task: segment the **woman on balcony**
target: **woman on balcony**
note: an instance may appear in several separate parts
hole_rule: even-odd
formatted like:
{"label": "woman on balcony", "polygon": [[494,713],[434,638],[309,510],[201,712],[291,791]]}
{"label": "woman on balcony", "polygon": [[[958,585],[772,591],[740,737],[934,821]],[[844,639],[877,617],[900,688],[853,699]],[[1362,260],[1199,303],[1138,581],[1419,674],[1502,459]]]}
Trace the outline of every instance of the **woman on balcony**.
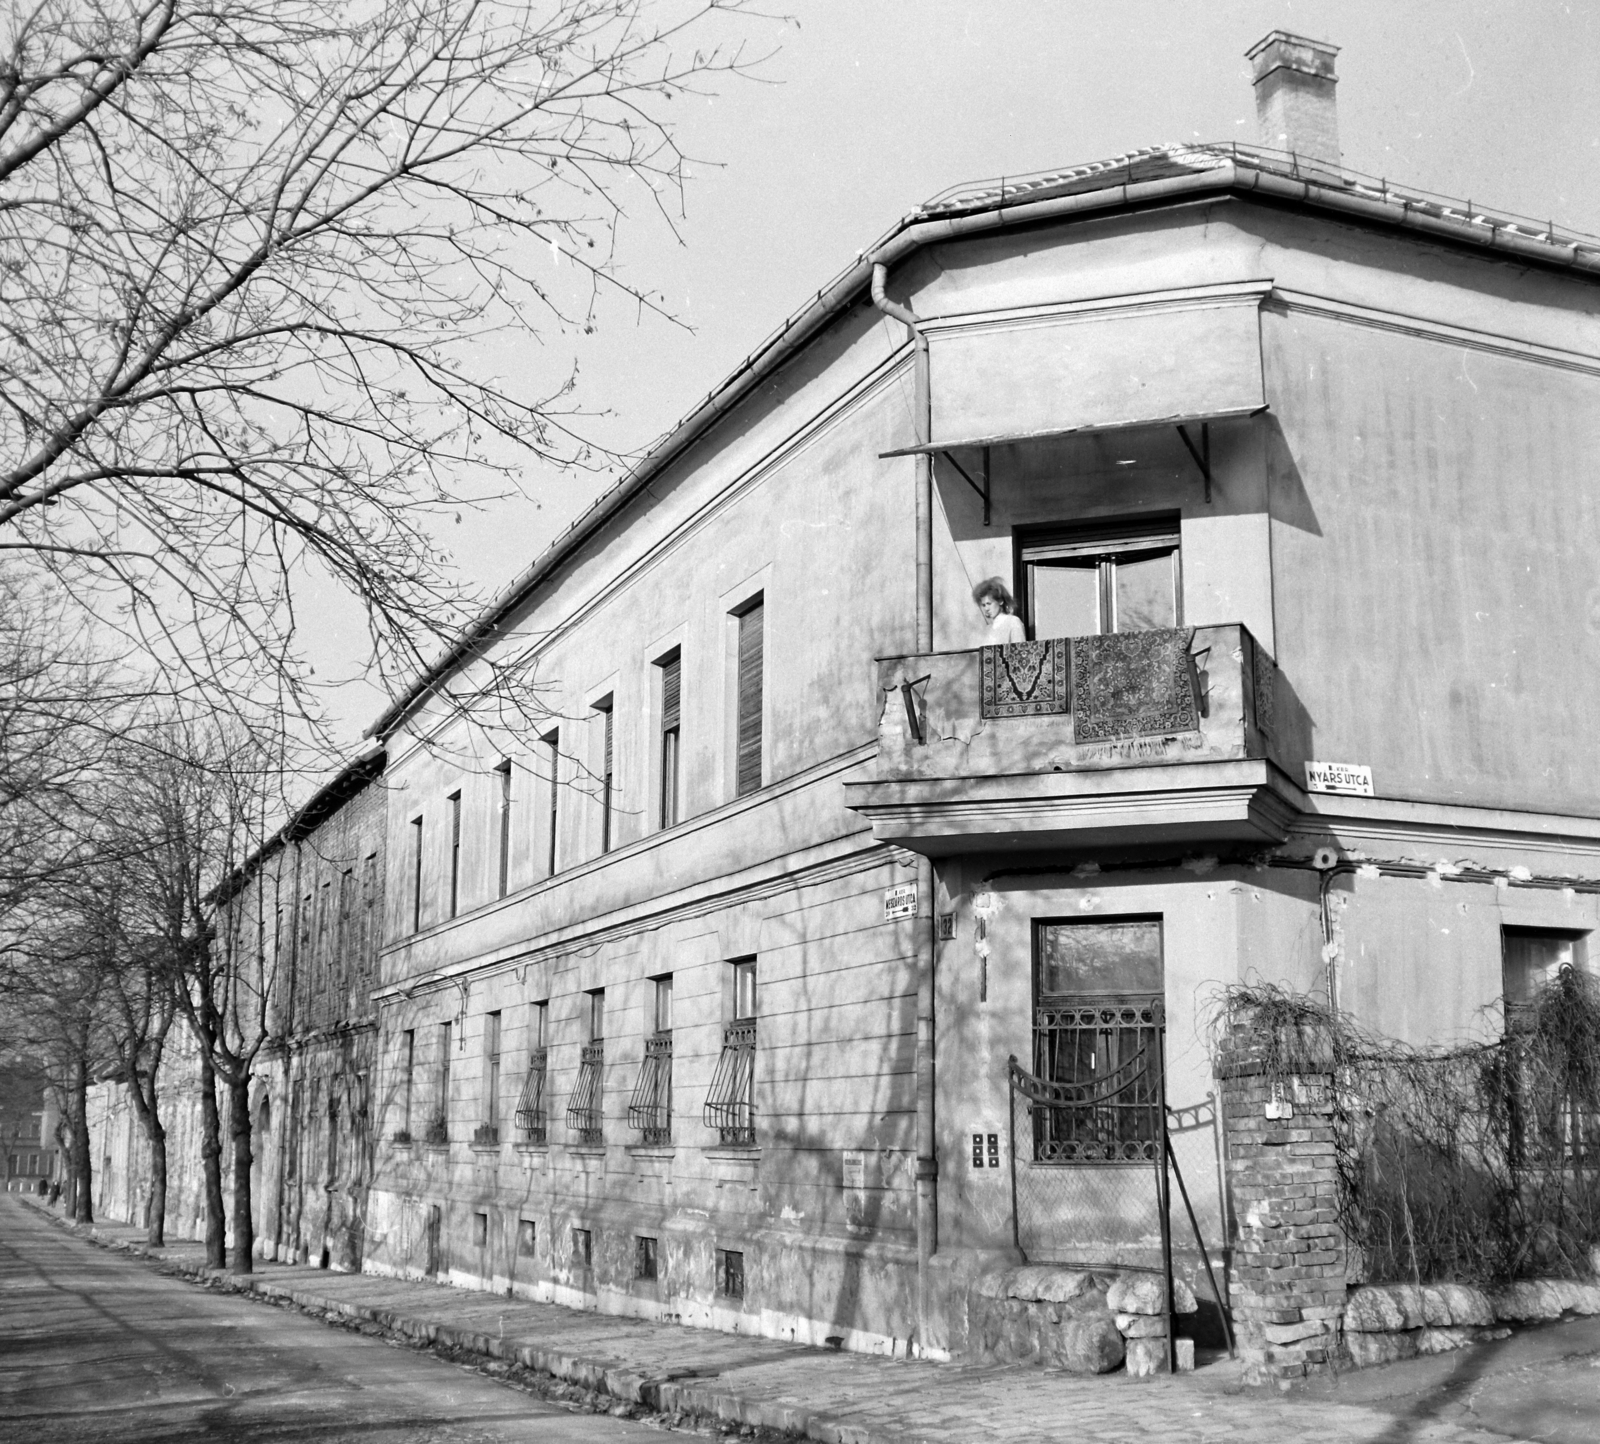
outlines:
{"label": "woman on balcony", "polygon": [[1010,592],[999,576],[984,579],[974,588],[973,596],[987,624],[983,641],[983,645],[1009,645],[1026,641],[1026,633],[1021,619],[1015,615],[1015,602]]}

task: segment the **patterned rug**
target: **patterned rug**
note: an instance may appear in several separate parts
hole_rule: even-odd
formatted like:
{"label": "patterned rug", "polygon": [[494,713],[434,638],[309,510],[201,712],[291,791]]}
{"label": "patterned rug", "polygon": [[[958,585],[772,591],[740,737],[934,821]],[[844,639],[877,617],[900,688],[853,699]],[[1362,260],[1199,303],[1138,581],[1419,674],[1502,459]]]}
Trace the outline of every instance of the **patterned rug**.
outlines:
{"label": "patterned rug", "polygon": [[1096,742],[1147,735],[1180,733],[1198,729],[1198,707],[1189,652],[1193,628],[1099,635],[1072,640],[1071,684],[1074,701],[1074,736],[1077,743]]}
{"label": "patterned rug", "polygon": [[984,718],[1020,717],[1068,713],[1069,709],[1068,640],[1059,638],[980,648],[982,684],[980,715]]}

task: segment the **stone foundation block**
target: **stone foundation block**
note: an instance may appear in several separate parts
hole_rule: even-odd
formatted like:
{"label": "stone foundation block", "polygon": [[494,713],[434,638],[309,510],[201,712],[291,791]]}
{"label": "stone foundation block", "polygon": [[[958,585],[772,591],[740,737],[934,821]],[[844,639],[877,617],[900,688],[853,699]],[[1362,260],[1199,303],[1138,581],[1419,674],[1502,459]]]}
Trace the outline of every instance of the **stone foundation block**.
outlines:
{"label": "stone foundation block", "polygon": [[1117,1328],[1124,1338],[1165,1338],[1167,1333],[1167,1322],[1164,1314],[1159,1315],[1118,1313],[1115,1317]]}
{"label": "stone foundation block", "polygon": [[[1126,1365],[1128,1373],[1134,1377],[1148,1377],[1167,1372],[1168,1362],[1167,1342],[1165,1338],[1135,1338],[1127,1341]],[[1188,1372],[1194,1369],[1194,1345],[1192,1340],[1179,1338],[1176,1342],[1178,1372]]]}
{"label": "stone foundation block", "polygon": [[[1125,1314],[1166,1315],[1166,1292],[1163,1278],[1155,1274],[1127,1273],[1118,1277],[1107,1290],[1106,1305],[1113,1312]],[[1174,1313],[1189,1314],[1197,1311],[1198,1305],[1192,1289],[1182,1278],[1174,1278]]]}

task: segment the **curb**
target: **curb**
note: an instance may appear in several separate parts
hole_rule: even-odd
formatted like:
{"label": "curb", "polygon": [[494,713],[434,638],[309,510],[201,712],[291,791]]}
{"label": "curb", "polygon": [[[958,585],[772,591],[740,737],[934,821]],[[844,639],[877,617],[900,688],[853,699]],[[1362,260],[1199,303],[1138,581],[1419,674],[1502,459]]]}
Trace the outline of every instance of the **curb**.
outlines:
{"label": "curb", "polygon": [[749,1428],[823,1444],[912,1444],[910,1437],[839,1421],[796,1406],[749,1397],[723,1386],[689,1383],[690,1370],[651,1376],[615,1364],[530,1345],[508,1346],[502,1339],[398,1312],[332,1299],[298,1288],[277,1284],[256,1275],[234,1275],[225,1270],[177,1263],[138,1242],[113,1238],[94,1225],[78,1225],[23,1195],[32,1210],[55,1225],[104,1248],[164,1264],[191,1281],[219,1285],[230,1292],[283,1302],[328,1319],[340,1317],[374,1326],[379,1330],[412,1341],[520,1366],[576,1387],[654,1413],[739,1429]]}

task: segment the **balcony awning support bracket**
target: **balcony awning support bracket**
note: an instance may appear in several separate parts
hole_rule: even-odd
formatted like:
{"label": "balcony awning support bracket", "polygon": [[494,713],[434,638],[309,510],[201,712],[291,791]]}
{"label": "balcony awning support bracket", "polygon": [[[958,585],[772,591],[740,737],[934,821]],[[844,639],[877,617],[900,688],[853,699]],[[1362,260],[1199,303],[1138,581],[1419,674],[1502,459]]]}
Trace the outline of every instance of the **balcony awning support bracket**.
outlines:
{"label": "balcony awning support bracket", "polygon": [[923,719],[918,709],[915,689],[926,684],[931,678],[931,673],[915,680],[902,681],[900,689],[910,732],[916,744],[921,745],[925,742]]}
{"label": "balcony awning support bracket", "polygon": [[990,456],[990,447],[986,445],[982,447],[981,487],[958,461],[951,450],[940,448],[937,453],[946,459],[961,477],[977,495],[983,503],[983,524],[986,528],[991,525]]}
{"label": "balcony awning support bracket", "polygon": [[1212,501],[1212,487],[1213,479],[1210,462],[1211,456],[1209,434],[1209,422],[1203,420],[1200,424],[1201,443],[1198,450],[1185,425],[1177,424],[1176,430],[1199,470],[1204,484],[1204,501],[1209,505]]}

